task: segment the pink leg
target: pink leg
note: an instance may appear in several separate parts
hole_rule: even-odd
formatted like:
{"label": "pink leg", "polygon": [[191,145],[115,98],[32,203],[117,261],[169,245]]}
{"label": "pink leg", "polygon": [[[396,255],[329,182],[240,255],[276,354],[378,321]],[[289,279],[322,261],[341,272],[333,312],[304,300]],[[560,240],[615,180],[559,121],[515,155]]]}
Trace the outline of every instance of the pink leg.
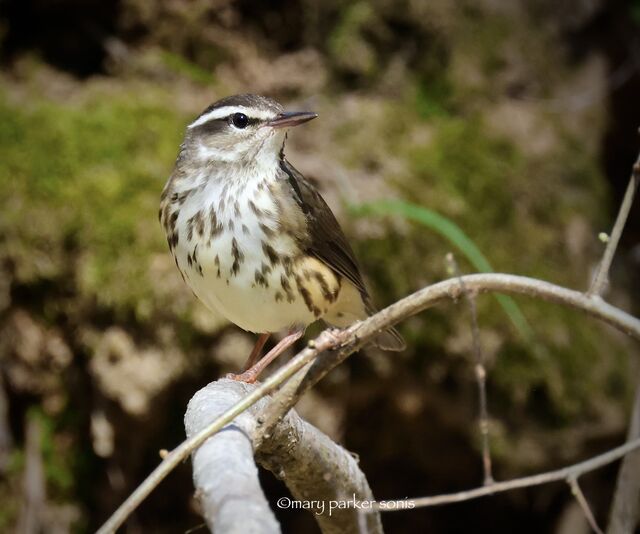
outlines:
{"label": "pink leg", "polygon": [[304,331],[300,329],[300,331],[291,332],[280,341],[259,361],[249,369],[238,375],[227,375],[228,378],[249,383],[254,383],[257,379],[260,373],[274,360],[303,335]]}
{"label": "pink leg", "polygon": [[243,370],[245,371],[249,369],[256,364],[260,357],[261,352],[266,342],[270,336],[270,333],[263,333],[265,334],[260,334],[253,349],[244,366]]}

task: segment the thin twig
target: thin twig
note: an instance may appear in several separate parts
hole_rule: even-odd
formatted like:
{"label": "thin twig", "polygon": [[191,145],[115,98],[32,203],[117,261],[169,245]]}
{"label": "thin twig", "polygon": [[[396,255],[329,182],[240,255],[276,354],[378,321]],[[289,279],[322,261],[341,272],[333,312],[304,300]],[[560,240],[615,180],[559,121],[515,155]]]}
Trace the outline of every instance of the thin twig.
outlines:
{"label": "thin twig", "polygon": [[[429,286],[395,303],[367,319],[341,331],[324,331],[302,351],[277,371],[255,390],[196,435],[182,443],[167,456],[114,513],[97,533],[102,534],[114,532],[161,481],[207,439],[228,424],[238,415],[295,374],[325,350],[349,344],[348,349],[338,351],[343,358],[360,347],[371,337],[390,326],[421,311],[446,301],[459,299],[461,295],[459,279],[451,279]],[[599,299],[592,299],[581,293],[539,280],[513,275],[489,273],[462,276],[468,290],[476,293],[497,292],[526,295],[543,299],[580,310],[609,324],[640,341],[640,321],[623,311]],[[291,398],[293,403],[297,399],[297,395]]]}
{"label": "thin twig", "polygon": [[602,259],[600,263],[592,284],[587,295],[596,296],[600,296],[604,289],[608,281],[609,272],[620,238],[630,212],[633,201],[640,179],[640,153],[638,158],[633,166],[631,176],[612,231],[607,243]]}
{"label": "thin twig", "polygon": [[621,458],[632,451],[640,449],[640,438],[585,461],[560,469],[536,475],[506,481],[498,482],[489,485],[455,493],[424,497],[396,500],[381,501],[372,506],[372,509],[383,511],[405,510],[409,508],[420,508],[461,502],[516,489],[535,486],[561,480],[567,480],[571,477],[578,477],[583,474],[600,468]]}
{"label": "thin twig", "polygon": [[599,527],[587,500],[583,493],[575,476],[570,476],[567,481],[571,489],[572,494],[576,499],[586,518],[592,530],[598,534],[604,534],[600,527]]}
{"label": "thin twig", "polygon": [[482,441],[483,479],[484,486],[490,484],[495,481],[492,474],[492,464],[489,439],[489,420],[486,389],[486,371],[484,358],[481,346],[476,303],[475,296],[468,291],[463,279],[458,265],[453,254],[449,253],[446,258],[453,275],[457,277],[470,309],[473,351],[475,362],[474,370],[478,389],[479,405],[479,429]]}

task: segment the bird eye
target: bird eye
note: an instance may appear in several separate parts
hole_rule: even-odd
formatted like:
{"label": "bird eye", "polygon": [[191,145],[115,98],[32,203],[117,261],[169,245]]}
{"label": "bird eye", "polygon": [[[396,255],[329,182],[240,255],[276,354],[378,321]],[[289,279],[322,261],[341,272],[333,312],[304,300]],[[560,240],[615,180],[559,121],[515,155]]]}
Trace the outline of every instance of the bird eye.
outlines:
{"label": "bird eye", "polygon": [[236,113],[232,115],[231,114],[230,119],[231,123],[237,128],[242,129],[246,128],[249,123],[249,118],[245,114],[241,113]]}

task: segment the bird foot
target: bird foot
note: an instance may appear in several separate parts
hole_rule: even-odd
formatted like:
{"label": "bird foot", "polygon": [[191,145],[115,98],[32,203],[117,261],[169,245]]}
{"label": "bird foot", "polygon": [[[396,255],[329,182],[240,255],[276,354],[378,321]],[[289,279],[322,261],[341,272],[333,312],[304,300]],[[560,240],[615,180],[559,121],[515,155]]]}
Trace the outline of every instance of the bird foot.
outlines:
{"label": "bird foot", "polygon": [[260,360],[242,373],[238,375],[232,373],[227,375],[226,378],[251,384],[256,382],[257,378],[268,365],[277,357],[281,354],[298,339],[302,336],[304,332],[303,330],[291,332],[280,341]]}
{"label": "bird foot", "polygon": [[327,336],[336,349],[341,347],[345,344],[344,339],[344,330],[340,328],[332,327],[325,330]]}
{"label": "bird foot", "polygon": [[228,373],[225,378],[241,382],[246,382],[244,383],[252,384],[256,382],[258,377],[258,373],[248,370],[240,374]]}

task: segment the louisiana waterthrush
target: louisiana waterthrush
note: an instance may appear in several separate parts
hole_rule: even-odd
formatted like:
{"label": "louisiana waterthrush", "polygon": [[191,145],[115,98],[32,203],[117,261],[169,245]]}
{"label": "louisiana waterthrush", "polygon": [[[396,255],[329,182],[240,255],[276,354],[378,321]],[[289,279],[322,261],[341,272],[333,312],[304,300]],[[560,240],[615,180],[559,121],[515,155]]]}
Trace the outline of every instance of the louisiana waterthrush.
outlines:
{"label": "louisiana waterthrush", "polygon": [[[266,97],[245,94],[227,97],[211,105],[188,126],[173,171],[161,195],[160,220],[166,232],[169,246],[184,280],[203,303],[245,330],[260,334],[243,374],[235,377],[250,382],[254,381],[263,368],[302,335],[306,326],[320,319],[333,326],[344,327],[375,312],[351,247],[331,210],[315,188],[284,157],[286,129],[318,117],[312,112],[285,112],[280,104]],[[380,333],[374,341],[379,347],[389,350],[403,350],[405,342],[393,328]],[[288,328],[289,334],[259,361],[260,353],[270,334]]]}

